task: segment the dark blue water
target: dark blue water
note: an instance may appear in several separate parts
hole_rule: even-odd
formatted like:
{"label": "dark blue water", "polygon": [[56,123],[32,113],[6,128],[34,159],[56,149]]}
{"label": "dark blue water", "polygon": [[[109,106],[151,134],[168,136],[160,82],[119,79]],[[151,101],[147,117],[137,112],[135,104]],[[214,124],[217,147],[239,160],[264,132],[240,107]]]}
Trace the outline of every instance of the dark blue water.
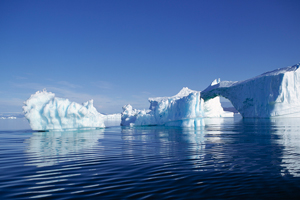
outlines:
{"label": "dark blue water", "polygon": [[206,120],[206,127],[195,129],[185,129],[173,127],[111,127],[99,130],[85,131],[53,132],[34,132],[18,127],[18,122],[10,125],[10,131],[5,125],[9,121],[2,121],[2,130],[0,134],[0,199],[28,199],[32,198],[57,199],[224,199],[300,199],[300,119],[244,120],[240,118]]}

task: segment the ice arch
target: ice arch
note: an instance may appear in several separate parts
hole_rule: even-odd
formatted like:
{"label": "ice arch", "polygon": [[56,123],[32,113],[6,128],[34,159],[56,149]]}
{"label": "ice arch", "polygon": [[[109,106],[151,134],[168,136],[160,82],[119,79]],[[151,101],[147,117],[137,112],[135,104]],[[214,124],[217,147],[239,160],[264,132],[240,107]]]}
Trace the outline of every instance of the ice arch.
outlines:
{"label": "ice arch", "polygon": [[299,64],[293,66],[270,71],[248,80],[236,82],[228,81],[218,81],[218,83],[210,86],[201,92],[201,96],[205,101],[218,96],[222,96],[230,100],[232,104],[240,113],[244,117],[252,117],[267,118],[275,116],[300,117],[300,73]]}

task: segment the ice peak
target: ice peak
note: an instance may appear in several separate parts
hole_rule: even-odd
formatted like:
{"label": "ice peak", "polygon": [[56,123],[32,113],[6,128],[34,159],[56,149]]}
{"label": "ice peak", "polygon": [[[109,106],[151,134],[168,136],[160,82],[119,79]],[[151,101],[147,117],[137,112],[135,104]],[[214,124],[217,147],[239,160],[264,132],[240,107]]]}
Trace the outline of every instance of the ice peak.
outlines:
{"label": "ice peak", "polygon": [[190,93],[195,92],[197,91],[192,90],[187,87],[184,87],[179,91],[180,92],[173,97],[181,97],[188,96]]}
{"label": "ice peak", "polygon": [[87,108],[89,108],[93,107],[93,99],[92,99],[88,101],[83,103],[83,106]]}
{"label": "ice peak", "polygon": [[122,107],[123,111],[128,110],[132,111],[130,110],[132,110],[132,106],[129,104],[127,104]]}
{"label": "ice peak", "polygon": [[213,86],[219,83],[220,83],[220,78],[216,79],[209,85],[212,86]]}

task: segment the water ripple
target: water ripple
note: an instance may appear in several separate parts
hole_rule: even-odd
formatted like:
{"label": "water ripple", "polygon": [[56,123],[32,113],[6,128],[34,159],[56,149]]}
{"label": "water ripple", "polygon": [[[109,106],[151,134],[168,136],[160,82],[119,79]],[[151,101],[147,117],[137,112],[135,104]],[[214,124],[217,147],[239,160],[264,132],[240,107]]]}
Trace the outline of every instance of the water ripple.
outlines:
{"label": "water ripple", "polygon": [[27,199],[31,198],[44,199],[185,199],[224,199],[231,198],[238,199],[246,197],[252,199],[279,199],[284,198],[297,199],[300,195],[299,163],[300,147],[299,126],[294,126],[292,122],[272,121],[234,121],[230,122],[225,120],[219,123],[215,119],[212,123],[206,122],[207,126],[203,129],[182,129],[174,127],[132,127],[128,128],[114,127],[105,130],[81,131],[53,133],[32,133],[10,132],[0,133],[0,180],[1,199]]}

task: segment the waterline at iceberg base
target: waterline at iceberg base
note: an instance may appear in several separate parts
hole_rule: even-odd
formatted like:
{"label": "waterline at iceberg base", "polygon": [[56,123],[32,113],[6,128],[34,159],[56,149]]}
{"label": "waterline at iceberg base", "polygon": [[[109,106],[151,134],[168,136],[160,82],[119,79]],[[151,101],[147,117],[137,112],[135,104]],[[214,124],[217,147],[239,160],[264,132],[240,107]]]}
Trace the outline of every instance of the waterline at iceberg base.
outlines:
{"label": "waterline at iceberg base", "polygon": [[[177,95],[170,97],[149,98],[150,106],[149,110],[139,110],[133,109],[131,105],[124,105],[121,115],[121,124],[123,126],[161,125],[168,126],[193,127],[204,126],[204,118],[217,117],[232,117],[233,113],[224,111],[220,103],[220,96],[226,97],[244,118],[267,118],[279,116],[284,117],[300,117],[300,75],[299,64],[293,66],[275,70],[244,81],[235,82],[231,81],[221,81],[217,79],[211,83],[209,87],[202,92],[183,88]],[[51,130],[80,129],[101,128],[105,127],[104,120],[108,117],[99,113],[93,105],[93,99],[81,105],[70,101],[68,99],[58,98],[51,92],[42,91],[32,95],[25,103],[23,107],[24,113],[30,124],[32,130]],[[119,119],[120,114],[116,114],[115,117]]]}

